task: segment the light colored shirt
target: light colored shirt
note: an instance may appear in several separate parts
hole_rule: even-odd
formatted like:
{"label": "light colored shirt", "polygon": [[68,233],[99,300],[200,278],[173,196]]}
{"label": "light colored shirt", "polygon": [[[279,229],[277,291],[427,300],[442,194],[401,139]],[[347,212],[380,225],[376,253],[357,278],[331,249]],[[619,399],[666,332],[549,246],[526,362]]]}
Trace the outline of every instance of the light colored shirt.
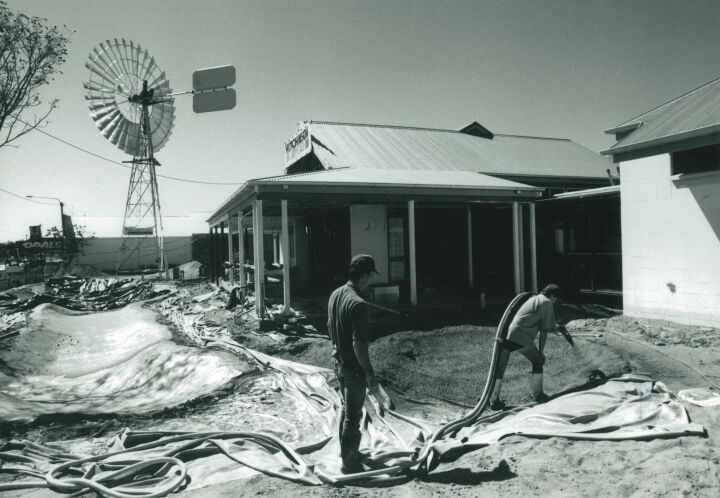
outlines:
{"label": "light colored shirt", "polygon": [[542,294],[539,294],[528,299],[520,308],[516,314],[509,328],[508,339],[518,344],[525,346],[533,345],[536,337],[540,329],[552,330],[556,324],[552,300]]}

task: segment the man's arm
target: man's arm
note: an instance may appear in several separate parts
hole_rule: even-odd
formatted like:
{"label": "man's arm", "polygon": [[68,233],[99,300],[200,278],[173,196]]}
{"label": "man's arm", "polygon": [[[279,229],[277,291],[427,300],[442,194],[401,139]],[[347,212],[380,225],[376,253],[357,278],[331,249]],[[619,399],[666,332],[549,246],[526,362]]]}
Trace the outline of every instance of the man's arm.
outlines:
{"label": "man's arm", "polygon": [[371,394],[376,394],[378,390],[378,384],[374,374],[374,371],[369,357],[368,344],[366,340],[359,339],[353,341],[353,349],[358,362],[363,370],[365,376],[368,389]]}

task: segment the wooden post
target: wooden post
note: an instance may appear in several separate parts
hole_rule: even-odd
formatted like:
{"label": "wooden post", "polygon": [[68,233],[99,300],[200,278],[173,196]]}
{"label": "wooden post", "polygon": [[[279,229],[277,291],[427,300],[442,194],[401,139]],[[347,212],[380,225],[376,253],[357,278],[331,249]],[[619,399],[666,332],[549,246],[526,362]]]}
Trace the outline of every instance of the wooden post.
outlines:
{"label": "wooden post", "polygon": [[525,252],[524,229],[524,203],[518,203],[518,223],[519,231],[518,229],[519,237],[519,271],[521,292],[526,291],[525,272]]}
{"label": "wooden post", "polygon": [[232,227],[230,221],[230,217],[228,214],[228,235],[227,233],[229,258],[228,259],[230,267],[229,272],[229,280],[232,285],[234,282],[234,251],[232,233]]}
{"label": "wooden post", "polygon": [[522,292],[521,281],[521,263],[520,240],[519,207],[518,202],[513,202],[512,205],[513,240],[513,253],[514,275],[514,286],[515,294]]}
{"label": "wooden post", "polygon": [[214,227],[210,225],[209,230],[209,245],[210,261],[209,270],[210,274],[209,275],[211,282],[214,281],[215,275],[215,270],[216,258],[214,250]]}
{"label": "wooden post", "polygon": [[225,265],[224,267],[225,259],[225,244],[223,240],[224,230],[225,225],[224,221],[221,221],[219,226],[218,241],[219,254],[220,264],[220,276],[219,280],[225,280]]}
{"label": "wooden post", "polygon": [[535,202],[529,204],[530,232],[530,240],[531,262],[530,260],[531,268],[531,279],[532,291],[538,293],[537,268],[536,225],[535,210]]}
{"label": "wooden post", "polygon": [[255,306],[257,317],[261,319],[265,316],[264,293],[264,255],[263,238],[264,232],[263,225],[262,200],[256,200],[253,209],[254,222],[253,225],[254,249],[254,269],[255,291]]}
{"label": "wooden post", "polygon": [[409,245],[410,297],[410,303],[414,306],[418,304],[417,289],[416,266],[416,253],[415,249],[416,245],[415,232],[415,201],[411,199],[408,203],[408,221]]}
{"label": "wooden post", "polygon": [[467,241],[468,275],[468,285],[470,289],[473,289],[474,285],[473,251],[472,228],[472,221],[471,206],[469,203],[466,208],[467,226]]}
{"label": "wooden post", "polygon": [[215,276],[214,278],[216,285],[219,284],[219,281],[221,273],[221,268],[222,258],[220,254],[219,241],[219,227],[220,226],[216,225],[213,238],[214,242],[215,269]]}
{"label": "wooden post", "polygon": [[281,200],[281,251],[283,263],[283,295],[284,307],[286,311],[290,309],[290,268],[291,266],[289,242],[288,211],[287,200]]}
{"label": "wooden post", "polygon": [[244,266],[245,261],[244,244],[244,230],[243,215],[242,210],[238,210],[238,258],[240,267],[239,278],[239,283],[240,287],[244,289],[246,285]]}

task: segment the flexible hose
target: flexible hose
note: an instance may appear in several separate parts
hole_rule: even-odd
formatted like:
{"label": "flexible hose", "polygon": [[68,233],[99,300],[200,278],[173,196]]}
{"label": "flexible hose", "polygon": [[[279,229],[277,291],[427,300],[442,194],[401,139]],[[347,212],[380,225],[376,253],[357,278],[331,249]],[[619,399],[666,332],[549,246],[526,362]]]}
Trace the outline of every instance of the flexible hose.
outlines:
{"label": "flexible hose", "polygon": [[[395,451],[377,455],[377,460],[388,461],[403,458],[407,459],[389,467],[349,475],[332,475],[325,472],[319,467],[309,467],[297,451],[276,437],[258,432],[222,432],[188,433],[166,432],[160,433],[169,437],[117,451],[80,459],[76,455],[46,454],[47,448],[24,442],[33,452],[51,458],[63,458],[64,462],[53,467],[45,476],[45,482],[0,484],[0,490],[25,489],[44,486],[61,493],[76,493],[87,489],[111,498],[158,498],[175,491],[183,485],[187,478],[187,468],[185,463],[174,456],[185,450],[194,448],[209,440],[236,439],[250,440],[272,451],[280,451],[289,458],[301,476],[312,471],[322,482],[338,484],[361,480],[369,482],[384,482],[396,475],[416,467],[425,472],[433,469],[433,449],[439,439],[475,422],[486,408],[495,386],[500,347],[507,336],[510,323],[520,307],[533,294],[528,292],[517,295],[507,307],[497,328],[489,371],[482,394],[476,406],[467,414],[446,424],[431,435],[417,455],[415,451]],[[178,448],[172,448],[161,456],[145,460],[131,460],[119,462],[108,462],[107,467],[118,467],[114,472],[104,472],[101,478],[93,479],[97,469],[95,463],[80,477],[61,477],[71,469],[77,469],[86,463],[99,462],[115,455],[149,449],[182,440],[189,440]],[[143,469],[160,466],[160,470],[153,471],[153,477],[140,481],[134,480]],[[244,465],[269,475],[284,477],[270,469],[260,468],[242,460]],[[217,449],[232,459],[238,461],[224,449],[222,445],[215,443]],[[267,363],[240,346],[257,361],[266,367]],[[412,423],[408,418],[389,410],[394,416]],[[25,456],[16,459],[27,461],[35,459]],[[167,475],[172,468],[177,469],[174,473]],[[113,484],[112,488],[102,483]]]}
{"label": "flexible hose", "polygon": [[[503,342],[507,337],[509,326],[518,310],[533,294],[528,291],[517,295],[507,307],[496,330],[495,340],[489,372],[481,397],[473,410],[467,414],[446,424],[431,435],[415,459],[389,468],[369,471],[341,476],[334,476],[335,482],[347,482],[355,480],[367,480],[378,476],[396,473],[416,465],[421,472],[427,472],[433,468],[432,453],[435,443],[446,434],[454,433],[477,420],[486,408],[495,385],[499,353]],[[324,481],[328,476],[320,476]]]}

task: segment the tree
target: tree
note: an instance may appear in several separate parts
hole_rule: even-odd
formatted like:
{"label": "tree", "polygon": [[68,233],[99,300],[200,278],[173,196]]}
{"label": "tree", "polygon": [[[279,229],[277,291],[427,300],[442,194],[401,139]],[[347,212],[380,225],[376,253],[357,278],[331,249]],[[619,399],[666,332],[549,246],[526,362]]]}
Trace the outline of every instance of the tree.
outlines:
{"label": "tree", "polygon": [[[62,74],[59,68],[65,61],[71,31],[66,27],[49,26],[46,19],[12,12],[8,8],[5,0],[0,0],[0,148],[10,144],[17,139],[35,129],[44,127],[47,123],[47,118],[57,106],[57,99],[51,101],[47,110],[39,117],[33,112],[43,104],[39,94],[39,89],[54,79],[55,74]],[[26,110],[34,113],[32,118],[21,117]]]}
{"label": "tree", "polygon": [[61,256],[65,265],[70,265],[78,255],[84,255],[83,248],[89,244],[91,240],[95,238],[95,234],[88,230],[86,226],[78,225],[73,225],[72,232],[63,231],[54,226],[46,230],[46,236],[62,242],[62,249]]}

